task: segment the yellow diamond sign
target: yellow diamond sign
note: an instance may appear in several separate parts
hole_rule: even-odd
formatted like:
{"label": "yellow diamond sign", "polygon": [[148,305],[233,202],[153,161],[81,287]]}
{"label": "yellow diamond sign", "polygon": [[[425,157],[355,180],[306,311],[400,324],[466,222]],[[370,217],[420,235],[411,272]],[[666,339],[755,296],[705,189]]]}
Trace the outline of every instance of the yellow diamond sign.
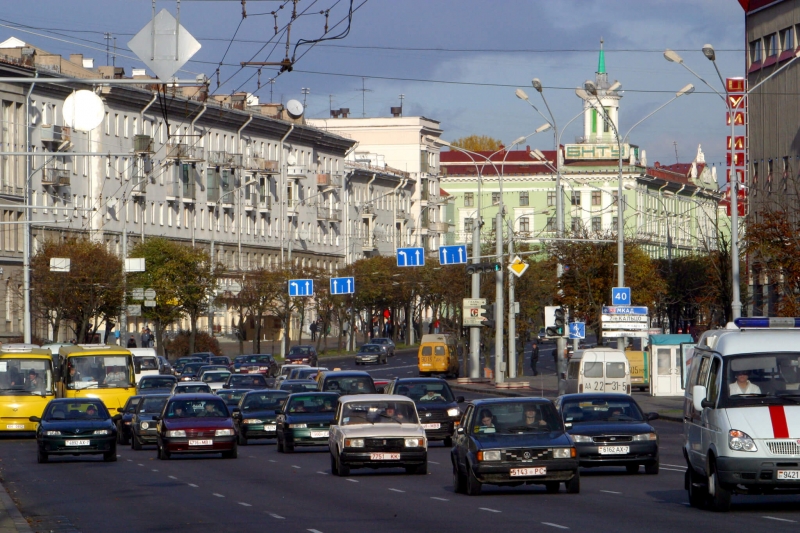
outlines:
{"label": "yellow diamond sign", "polygon": [[529,263],[523,261],[519,256],[515,256],[512,260],[508,267],[509,271],[513,273],[516,277],[521,277],[528,268],[529,267]]}

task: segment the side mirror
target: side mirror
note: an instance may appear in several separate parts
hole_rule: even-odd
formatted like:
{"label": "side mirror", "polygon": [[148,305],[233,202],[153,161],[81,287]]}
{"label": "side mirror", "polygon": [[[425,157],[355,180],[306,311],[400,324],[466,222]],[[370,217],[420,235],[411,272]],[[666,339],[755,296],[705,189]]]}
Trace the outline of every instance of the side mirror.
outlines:
{"label": "side mirror", "polygon": [[116,408],[117,412],[122,413],[124,413],[124,408],[117,408],[117,410]]}
{"label": "side mirror", "polygon": [[648,421],[652,420],[656,420],[660,418],[660,416],[658,413],[654,412],[649,412],[651,413],[647,413],[646,417]]}
{"label": "side mirror", "polygon": [[456,433],[459,435],[463,435],[465,432],[464,428],[463,427],[459,427],[456,429]]}
{"label": "side mirror", "polygon": [[695,385],[692,389],[692,397],[693,405],[694,409],[698,411],[702,411],[704,407],[709,406],[704,404],[707,393],[707,390],[705,386],[701,385]]}
{"label": "side mirror", "polygon": [[162,419],[161,415],[155,415],[154,417],[153,415],[153,420],[156,421],[160,421]]}
{"label": "side mirror", "polygon": [[465,397],[463,396],[459,396],[456,398],[456,402],[459,403],[464,403],[465,401]]}
{"label": "side mirror", "polygon": [[36,416],[30,416],[29,419],[29,421],[33,422],[37,422],[37,423],[41,422],[41,418]]}
{"label": "side mirror", "polygon": [[141,363],[139,362],[135,362],[134,366],[135,370],[135,373],[141,373]]}

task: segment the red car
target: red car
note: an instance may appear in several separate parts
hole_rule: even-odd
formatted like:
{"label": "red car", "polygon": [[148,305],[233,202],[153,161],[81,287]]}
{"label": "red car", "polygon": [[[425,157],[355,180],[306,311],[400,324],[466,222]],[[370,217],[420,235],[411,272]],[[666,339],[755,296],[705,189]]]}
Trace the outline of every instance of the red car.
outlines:
{"label": "red car", "polygon": [[236,458],[238,455],[236,430],[229,410],[223,399],[213,394],[197,393],[172,396],[165,405],[161,414],[157,418],[157,435],[158,457],[163,460],[169,459],[172,454],[212,453],[221,453],[223,458]]}

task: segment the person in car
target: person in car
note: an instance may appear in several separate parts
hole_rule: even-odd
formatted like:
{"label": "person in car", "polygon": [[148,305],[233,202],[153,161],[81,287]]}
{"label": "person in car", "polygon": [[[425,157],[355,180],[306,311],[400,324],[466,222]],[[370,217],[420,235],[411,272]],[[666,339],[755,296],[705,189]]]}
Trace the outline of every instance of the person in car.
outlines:
{"label": "person in car", "polygon": [[424,395],[420,397],[419,401],[432,401],[443,400],[443,397],[438,393],[431,389],[428,389]]}
{"label": "person in car", "polygon": [[109,367],[104,383],[119,382],[125,381],[125,373],[119,370],[119,367]]}
{"label": "person in car", "polygon": [[218,409],[218,406],[216,402],[210,402],[205,404],[204,416],[209,417],[220,417],[225,415]]}
{"label": "person in car", "polygon": [[395,409],[395,406],[390,404],[385,408],[383,415],[387,418],[401,422],[405,422],[405,416],[400,412]]}
{"label": "person in car", "polygon": [[489,409],[483,409],[480,414],[481,427],[486,428],[495,428],[494,421],[494,417],[492,413]]}
{"label": "person in car", "polygon": [[43,385],[42,381],[39,377],[35,370],[31,369],[28,376],[27,387],[29,391],[38,392],[43,391]]}
{"label": "person in car", "polygon": [[95,405],[91,404],[86,408],[86,417],[89,418],[95,418],[97,415],[97,409]]}
{"label": "person in car", "polygon": [[524,416],[523,425],[527,427],[533,428],[537,428],[544,427],[547,425],[545,421],[541,419],[538,409],[533,405],[526,405],[524,411]]}
{"label": "person in car", "polygon": [[732,397],[734,395],[751,394],[761,394],[761,388],[749,381],[749,372],[744,370],[735,372],[736,381],[735,381],[729,385],[729,393]]}

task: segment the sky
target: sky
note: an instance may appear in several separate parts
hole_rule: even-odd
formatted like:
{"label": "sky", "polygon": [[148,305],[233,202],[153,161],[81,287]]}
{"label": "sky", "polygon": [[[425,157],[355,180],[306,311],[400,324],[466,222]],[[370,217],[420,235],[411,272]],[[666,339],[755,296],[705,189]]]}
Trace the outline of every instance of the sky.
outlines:
{"label": "sky", "polygon": [[[156,12],[166,9],[175,16],[179,5],[181,23],[203,46],[177,75],[183,79],[206,73],[214,93],[252,92],[263,102],[274,101],[305,100],[307,118],[329,118],[331,109],[350,108],[352,117],[386,117],[402,100],[404,116],[421,115],[440,122],[443,138],[450,141],[472,134],[491,136],[508,144],[536,130],[544,121],[529,105],[515,97],[515,88],[522,88],[535,106],[546,115],[545,106],[530,80],[539,77],[556,122],[563,125],[583,109],[574,91],[596,72],[600,39],[604,40],[609,81],[621,81],[620,128],[622,134],[690,82],[696,85],[695,93],[676,100],[634,129],[629,140],[646,150],[648,164],[673,162],[691,162],[701,144],[708,164],[724,164],[726,135],[724,102],[684,68],[663,58],[663,49],[675,49],[690,67],[721,93],[723,88],[711,62],[700,51],[707,42],[716,48],[718,65],[724,77],[745,76],[744,12],[736,0],[348,0],[297,0],[297,17],[291,25],[288,56],[297,59],[291,72],[278,73],[277,67],[262,67],[260,78],[255,67],[241,67],[241,61],[280,62],[286,55],[286,30],[293,14],[291,0],[247,0],[243,18],[241,0],[156,1]],[[144,0],[39,0],[17,3],[0,16],[0,40],[14,36],[47,51],[60,54],[81,53],[99,65],[114,63],[131,76],[131,69],[145,67],[127,47],[127,42],[152,19],[152,2]],[[531,136],[527,142],[532,148],[552,149],[555,141],[551,132]],[[562,134],[562,145],[583,134],[580,118]],[[340,38],[297,46],[299,39],[308,40]],[[106,52],[106,45],[112,46],[116,38],[117,56]]]}

